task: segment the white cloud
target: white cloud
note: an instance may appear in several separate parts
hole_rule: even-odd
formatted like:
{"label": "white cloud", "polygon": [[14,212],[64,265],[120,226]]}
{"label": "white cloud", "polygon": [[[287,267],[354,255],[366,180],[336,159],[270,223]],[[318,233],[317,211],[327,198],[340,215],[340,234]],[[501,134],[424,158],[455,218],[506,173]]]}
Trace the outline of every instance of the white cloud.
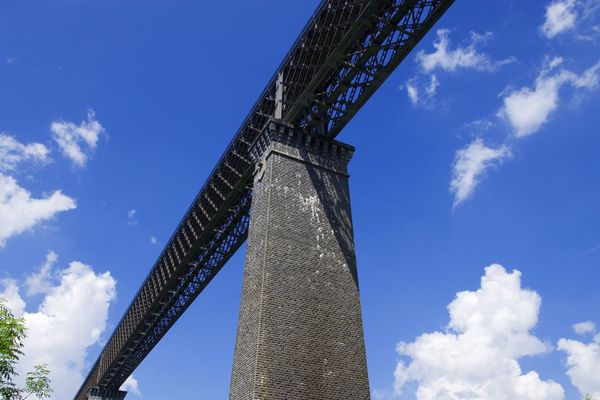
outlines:
{"label": "white cloud", "polygon": [[597,42],[600,37],[600,26],[598,25],[597,14],[600,9],[600,0],[554,0],[546,6],[546,10],[544,23],[540,27],[540,33],[550,40],[558,36],[567,36],[568,33],[571,39],[589,42]]}
{"label": "white cloud", "polygon": [[50,292],[51,288],[52,270],[58,259],[57,254],[52,250],[47,253],[45,261],[41,266],[38,271],[27,277],[26,282],[27,296],[32,296],[38,294],[46,294]]}
{"label": "white cloud", "polygon": [[566,361],[567,373],[572,383],[579,391],[582,395],[589,394],[596,398],[600,398],[600,335],[598,333],[590,343],[584,343],[580,341],[561,338],[558,342],[558,350],[565,352],[567,355]]}
{"label": "white cloud", "polygon": [[139,389],[139,383],[133,374],[132,375],[128,377],[120,388],[120,390],[126,391],[134,394],[138,396],[139,397],[141,397],[141,393]]}
{"label": "white cloud", "polygon": [[490,32],[479,34],[472,31],[469,43],[464,47],[451,48],[449,36],[450,30],[440,28],[437,32],[437,40],[433,42],[434,51],[430,54],[422,50],[417,53],[416,60],[419,65],[422,74],[431,74],[425,83],[420,77],[414,77],[408,80],[401,88],[406,89],[407,94],[413,106],[418,106],[430,109],[434,107],[433,101],[440,83],[437,76],[431,73],[437,69],[453,72],[459,69],[473,69],[479,71],[493,72],[505,64],[515,62],[514,57],[499,61],[493,60],[489,55],[479,52],[476,47],[480,44],[490,40],[494,35]]}
{"label": "white cloud", "polygon": [[6,304],[13,314],[18,317],[22,315],[25,309],[26,304],[19,294],[19,289],[16,280],[10,278],[0,281],[0,287],[3,287],[3,289],[0,293],[0,298],[6,300]]}
{"label": "white cloud", "polygon": [[49,150],[42,144],[38,143],[22,144],[14,137],[0,132],[0,171],[12,171],[21,163],[28,160],[34,161],[40,163],[45,163],[49,161]]}
{"label": "white cloud", "polygon": [[137,225],[138,223],[137,219],[136,218],[137,211],[134,209],[132,209],[127,212],[127,223],[130,225]]}
{"label": "white cloud", "polygon": [[[563,61],[561,57],[546,60],[546,64],[537,77],[533,88],[525,87],[503,93],[503,105],[496,115],[510,125],[512,137],[519,139],[537,132],[548,120],[551,114],[558,108],[560,91],[563,86],[568,85],[579,95],[586,91],[597,90],[600,86],[600,61],[579,75],[562,67]],[[511,149],[507,144],[493,149],[485,145],[481,139],[476,139],[464,148],[457,151],[453,168],[450,190],[454,195],[454,208],[470,197],[487,169],[496,166],[511,155]],[[487,120],[479,120],[462,127],[468,131],[478,130],[483,131],[488,130],[495,125]]]}
{"label": "white cloud", "polygon": [[454,208],[462,203],[470,197],[487,169],[500,163],[511,155],[510,149],[506,146],[495,148],[487,147],[479,137],[464,148],[457,151],[453,167],[450,189],[454,196]]}
{"label": "white cloud", "polygon": [[523,372],[518,361],[521,357],[542,354],[549,350],[548,346],[530,332],[537,324],[541,298],[536,292],[521,288],[521,273],[516,270],[509,274],[501,265],[494,264],[486,268],[479,290],[459,292],[449,306],[450,321],[445,332],[424,333],[411,343],[400,342],[397,346],[397,352],[404,359],[399,361],[395,370],[395,391],[399,395],[409,382],[417,382],[416,397],[420,400],[489,400],[557,400],[565,398],[561,385],[550,380],[542,380],[536,371]]}
{"label": "white cloud", "polygon": [[7,239],[30,229],[41,222],[52,218],[58,213],[76,208],[75,200],[63,194],[58,190],[43,198],[32,198],[30,192],[19,186],[14,178],[4,175],[0,173],[0,247],[4,246]]}
{"label": "white cloud", "polygon": [[95,114],[93,110],[89,110],[87,114],[87,120],[82,121],[78,126],[71,122],[61,121],[56,121],[51,124],[51,131],[54,139],[61,149],[64,155],[70,159],[75,166],[82,167],[86,164],[90,152],[94,150],[97,146],[99,137],[105,130],[100,123],[95,118]]}
{"label": "white cloud", "polygon": [[406,85],[407,94],[410,100],[413,105],[417,105],[419,102],[419,92],[417,88],[410,82],[407,82]]}
{"label": "white cloud", "polygon": [[596,328],[595,323],[592,321],[584,321],[574,324],[573,327],[572,327],[575,333],[583,335],[584,334],[591,333],[595,332]]}
{"label": "white cloud", "polygon": [[492,72],[504,65],[515,61],[513,57],[499,61],[494,61],[488,54],[477,52],[476,45],[487,40],[493,36],[489,32],[483,35],[472,33],[470,43],[465,47],[459,47],[452,49],[450,45],[449,30],[440,28],[437,32],[438,39],[433,44],[435,51],[431,53],[426,53],[422,50],[418,52],[416,58],[423,71],[430,72],[438,68],[447,71],[455,71],[458,69],[473,69],[479,71],[483,71]]}
{"label": "white cloud", "polygon": [[548,5],[546,9],[545,20],[544,24],[540,28],[542,33],[548,38],[552,38],[561,33],[572,29],[576,26],[577,14],[575,8],[575,0],[557,0]]}
{"label": "white cloud", "polygon": [[4,282],[4,291],[0,293],[0,297],[7,297],[9,307],[25,318],[28,336],[24,343],[24,354],[18,367],[19,379],[24,379],[25,372],[31,370],[34,365],[47,362],[54,392],[52,398],[56,400],[71,400],[84,378],[85,359],[89,348],[100,340],[100,336],[106,327],[109,306],[115,295],[115,281],[109,272],[96,274],[91,267],[75,260],[68,267],[53,274],[58,279],[47,281],[48,289],[43,300],[35,312],[23,311],[25,303],[19,294],[19,288],[15,281]]}
{"label": "white cloud", "polygon": [[150,239],[150,243],[154,245],[158,244],[158,240],[155,236],[151,236]]}
{"label": "white cloud", "polygon": [[429,81],[426,85],[422,85],[417,78],[413,78],[407,81],[404,87],[413,106],[421,106],[427,108],[432,107],[435,95],[439,86],[439,82],[435,74],[431,74]]}
{"label": "white cloud", "polygon": [[574,87],[581,89],[593,90],[598,89],[600,80],[600,60],[596,64],[586,70],[579,76],[573,75],[571,83]]}
{"label": "white cloud", "polygon": [[599,85],[600,61],[579,75],[563,68],[559,68],[563,60],[559,58],[553,58],[540,73],[536,79],[534,88],[525,87],[508,93],[503,100],[503,105],[497,114],[509,123],[513,130],[515,137],[520,138],[530,135],[539,130],[557,108],[559,103],[559,92],[562,87],[567,84],[576,89],[595,90]]}
{"label": "white cloud", "polygon": [[495,127],[495,124],[487,118],[478,119],[464,124],[460,129],[460,130],[472,135],[479,135],[484,132],[488,131]]}

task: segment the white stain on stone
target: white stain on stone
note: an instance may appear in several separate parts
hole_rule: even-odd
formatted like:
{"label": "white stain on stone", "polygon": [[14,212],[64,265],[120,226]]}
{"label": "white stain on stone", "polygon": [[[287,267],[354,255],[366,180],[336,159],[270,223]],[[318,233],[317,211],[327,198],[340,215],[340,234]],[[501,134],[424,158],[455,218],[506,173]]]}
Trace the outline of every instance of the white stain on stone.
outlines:
{"label": "white stain on stone", "polygon": [[311,196],[306,197],[306,198],[301,195],[299,195],[301,201],[302,207],[302,211],[305,212],[310,211],[311,215],[311,222],[315,221],[320,224],[320,215],[321,211],[319,207],[319,201],[317,195]]}
{"label": "white stain on stone", "polygon": [[[323,228],[319,226],[318,228],[317,226],[317,234],[316,239],[318,243],[321,239],[325,240],[325,236],[323,232]],[[316,246],[319,248],[321,248],[318,245]]]}
{"label": "white stain on stone", "polygon": [[275,191],[279,192],[283,191],[285,195],[289,194],[287,193],[293,190],[292,188],[286,185],[282,185],[272,184],[271,186],[273,187]]}

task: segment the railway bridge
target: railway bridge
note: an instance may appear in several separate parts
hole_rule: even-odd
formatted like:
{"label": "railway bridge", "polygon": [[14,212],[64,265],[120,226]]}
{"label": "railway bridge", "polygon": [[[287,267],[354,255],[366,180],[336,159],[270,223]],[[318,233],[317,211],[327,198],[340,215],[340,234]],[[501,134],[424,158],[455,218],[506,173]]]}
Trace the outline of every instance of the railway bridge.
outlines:
{"label": "railway bridge", "polygon": [[241,125],[173,233],[74,397],[78,400],[118,400],[126,396],[119,388],[247,238],[248,242],[230,390],[231,400],[260,399],[370,399],[359,296],[347,170],[354,148],[335,139],[351,119],[452,4],[454,0],[322,0]]}

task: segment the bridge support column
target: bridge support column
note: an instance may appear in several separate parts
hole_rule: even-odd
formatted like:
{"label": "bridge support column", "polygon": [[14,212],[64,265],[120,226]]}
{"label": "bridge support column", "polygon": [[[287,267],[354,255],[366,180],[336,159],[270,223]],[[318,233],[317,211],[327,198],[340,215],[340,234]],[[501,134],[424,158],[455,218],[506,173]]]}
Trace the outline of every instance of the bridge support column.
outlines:
{"label": "bridge support column", "polygon": [[88,400],[122,400],[126,397],[127,392],[119,390],[113,390],[94,387],[89,390],[88,395]]}
{"label": "bridge support column", "polygon": [[298,131],[271,121],[252,146],[251,153],[257,164],[254,180],[251,217],[243,282],[243,287],[230,392],[230,400],[280,399],[361,400],[370,399],[358,286],[348,183],[347,165],[354,151],[353,147]]}

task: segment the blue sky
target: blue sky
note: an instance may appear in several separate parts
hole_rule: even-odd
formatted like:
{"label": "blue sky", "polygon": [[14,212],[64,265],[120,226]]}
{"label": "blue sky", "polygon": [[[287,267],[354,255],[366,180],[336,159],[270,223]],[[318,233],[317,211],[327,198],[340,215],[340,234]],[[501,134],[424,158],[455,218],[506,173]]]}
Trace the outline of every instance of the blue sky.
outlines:
{"label": "blue sky", "polygon": [[[600,135],[600,1],[586,0],[485,2],[458,0],[337,138],[358,148],[349,169],[370,383],[374,399],[579,399],[582,393],[600,393],[599,281],[600,277]],[[261,90],[317,5],[318,1],[195,2],[63,0],[2,2],[0,6],[0,214],[0,296],[26,318],[30,334],[21,371],[42,360],[53,369],[56,399],[70,399],[171,233]],[[240,297],[244,251],[243,246],[134,374],[128,398],[156,399],[175,398],[221,399],[227,398]]]}

